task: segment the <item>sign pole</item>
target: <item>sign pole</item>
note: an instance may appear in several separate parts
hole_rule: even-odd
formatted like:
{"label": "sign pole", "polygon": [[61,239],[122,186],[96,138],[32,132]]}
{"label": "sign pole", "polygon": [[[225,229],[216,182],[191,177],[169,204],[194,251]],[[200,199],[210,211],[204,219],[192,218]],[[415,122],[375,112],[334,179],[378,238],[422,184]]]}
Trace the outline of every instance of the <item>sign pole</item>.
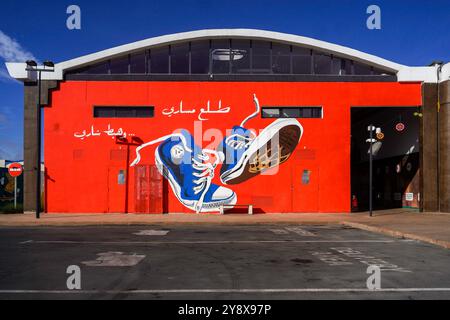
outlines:
{"label": "sign pole", "polygon": [[373,202],[372,196],[372,192],[373,186],[372,188],[373,180],[373,167],[372,169],[373,163],[373,129],[372,131],[373,127],[374,126],[370,125],[370,131],[369,129],[370,135],[370,151],[369,164],[370,162],[369,169],[369,214],[371,218],[372,216],[372,209],[373,211],[372,204],[372,200]]}
{"label": "sign pole", "polygon": [[9,165],[8,170],[9,173],[11,177],[14,177],[14,209],[17,209],[17,177],[21,175],[23,171],[23,168],[21,164],[19,163],[13,163]]}
{"label": "sign pole", "polygon": [[36,203],[35,207],[36,211],[36,219],[40,219],[41,203],[41,71],[38,71],[38,94],[37,113],[36,122],[37,132],[36,136],[37,142],[37,152],[36,185]]}
{"label": "sign pole", "polygon": [[14,209],[17,209],[17,177],[14,177]]}

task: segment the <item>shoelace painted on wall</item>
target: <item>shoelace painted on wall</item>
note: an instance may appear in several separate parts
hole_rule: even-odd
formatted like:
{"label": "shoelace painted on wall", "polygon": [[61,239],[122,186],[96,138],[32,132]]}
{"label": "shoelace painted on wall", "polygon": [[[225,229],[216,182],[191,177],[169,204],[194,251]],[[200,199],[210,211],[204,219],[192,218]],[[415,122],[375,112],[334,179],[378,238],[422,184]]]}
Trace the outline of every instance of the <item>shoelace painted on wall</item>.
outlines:
{"label": "shoelace painted on wall", "polygon": [[[200,179],[193,180],[193,184],[197,185],[193,188],[195,194],[199,194],[201,191],[200,197],[195,206],[196,211],[197,213],[201,211],[206,193],[209,189],[212,180],[214,176],[214,171],[217,166],[224,157],[222,152],[208,149],[203,149],[200,154],[197,155],[199,160],[194,157],[191,158],[193,167],[196,171],[203,171],[200,173],[194,172],[193,175]],[[179,138],[181,141],[185,150],[192,153],[192,149],[188,147],[186,139],[182,134],[176,133],[164,136],[146,143],[136,148],[136,157],[130,166],[135,166],[141,161],[140,151],[144,148],[151,145],[162,142],[170,138]],[[208,154],[212,154],[216,157],[213,163],[207,162],[210,158]]]}

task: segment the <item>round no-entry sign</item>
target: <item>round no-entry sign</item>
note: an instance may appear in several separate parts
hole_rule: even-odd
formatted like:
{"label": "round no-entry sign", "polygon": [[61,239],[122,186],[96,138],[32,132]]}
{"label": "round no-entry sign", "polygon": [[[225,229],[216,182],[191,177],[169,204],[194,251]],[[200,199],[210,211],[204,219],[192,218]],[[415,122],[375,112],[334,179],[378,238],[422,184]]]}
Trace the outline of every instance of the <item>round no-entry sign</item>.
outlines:
{"label": "round no-entry sign", "polygon": [[9,165],[8,170],[9,174],[13,177],[17,177],[21,175],[23,171],[22,165],[19,163],[13,163]]}
{"label": "round no-entry sign", "polygon": [[405,127],[404,123],[400,122],[396,124],[395,128],[398,132],[402,132],[405,128]]}

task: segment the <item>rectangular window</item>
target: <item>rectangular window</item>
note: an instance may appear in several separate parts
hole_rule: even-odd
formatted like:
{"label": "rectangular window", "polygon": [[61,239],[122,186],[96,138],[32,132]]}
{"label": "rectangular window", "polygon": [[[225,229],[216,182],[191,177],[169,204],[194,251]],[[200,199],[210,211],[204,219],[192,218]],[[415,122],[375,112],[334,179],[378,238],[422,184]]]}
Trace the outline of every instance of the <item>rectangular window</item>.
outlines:
{"label": "rectangular window", "polygon": [[331,74],[331,56],[327,54],[322,53],[314,52],[314,58],[313,56],[314,66],[314,74]]}
{"label": "rectangular window", "polygon": [[267,74],[271,73],[271,43],[263,41],[258,41],[254,40],[256,41],[252,41],[252,74]]}
{"label": "rectangular window", "polygon": [[146,54],[145,52],[141,52],[139,53],[135,53],[130,55],[130,73],[133,74],[145,74],[146,72],[146,65],[145,67],[146,61]]}
{"label": "rectangular window", "polygon": [[231,57],[232,73],[235,74],[249,74],[251,70],[250,69],[250,40],[234,40],[233,38],[232,43]]}
{"label": "rectangular window", "polygon": [[272,46],[272,69],[273,73],[278,74],[291,74],[291,50],[290,45],[273,43]]}
{"label": "rectangular window", "polygon": [[293,47],[292,50],[292,62],[293,74],[311,74],[312,72],[312,53],[310,49],[308,49],[300,47]]}
{"label": "rectangular window", "polygon": [[110,73],[113,74],[128,74],[129,70],[129,59],[128,54],[127,56],[116,58],[111,60],[110,65]]}
{"label": "rectangular window", "polygon": [[339,58],[333,56],[332,59],[332,69],[331,74],[334,75],[341,75],[343,74],[341,70],[342,64],[342,60]]}
{"label": "rectangular window", "polygon": [[140,106],[136,107],[128,106],[94,106],[94,118],[149,118],[154,117],[154,107],[150,106]]}
{"label": "rectangular window", "polygon": [[183,43],[181,44],[172,45],[171,47],[171,73],[178,74],[189,74],[189,43]]}
{"label": "rectangular window", "polygon": [[372,71],[371,72],[371,67],[367,65],[362,64],[355,62],[354,63],[354,74],[357,75],[371,75]]}
{"label": "rectangular window", "polygon": [[154,74],[167,74],[169,71],[169,48],[167,45],[166,47],[151,49],[150,52],[150,72]]}
{"label": "rectangular window", "polygon": [[310,106],[306,107],[263,107],[261,113],[262,111],[262,118],[322,118],[323,112],[322,107]]}
{"label": "rectangular window", "polygon": [[210,47],[209,40],[204,41],[195,41],[191,43],[191,74],[207,74],[209,71],[209,51]]}

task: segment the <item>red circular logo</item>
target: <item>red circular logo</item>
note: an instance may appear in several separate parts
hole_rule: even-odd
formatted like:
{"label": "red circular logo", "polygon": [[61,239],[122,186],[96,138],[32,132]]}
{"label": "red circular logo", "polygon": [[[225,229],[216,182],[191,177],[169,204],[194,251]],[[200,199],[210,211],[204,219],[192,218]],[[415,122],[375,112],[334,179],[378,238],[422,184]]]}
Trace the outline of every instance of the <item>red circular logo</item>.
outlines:
{"label": "red circular logo", "polygon": [[13,177],[17,177],[21,175],[23,171],[22,165],[18,163],[13,163],[9,165],[8,170],[9,174]]}
{"label": "red circular logo", "polygon": [[395,127],[395,129],[399,132],[403,131],[405,129],[405,125],[404,124],[400,122],[401,123],[397,123]]}

